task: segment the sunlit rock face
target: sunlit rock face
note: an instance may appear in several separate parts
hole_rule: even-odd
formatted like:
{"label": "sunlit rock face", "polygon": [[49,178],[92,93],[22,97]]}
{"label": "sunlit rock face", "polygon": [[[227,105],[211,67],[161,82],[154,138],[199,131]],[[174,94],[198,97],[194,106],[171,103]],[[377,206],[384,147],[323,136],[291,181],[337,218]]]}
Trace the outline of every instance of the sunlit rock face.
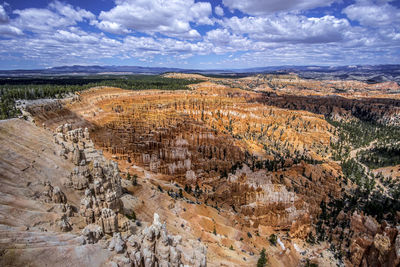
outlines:
{"label": "sunlit rock face", "polygon": [[[162,174],[194,189],[195,185],[200,185],[202,192],[198,199],[208,204],[230,210],[234,208],[243,224],[256,227],[261,224],[281,229],[289,229],[294,222],[310,222],[319,211],[319,206],[321,201],[340,194],[338,177],[338,167],[333,163],[311,165],[301,160],[323,162],[329,155],[329,144],[332,137],[332,128],[321,116],[306,112],[285,110],[257,103],[258,94],[219,86],[214,87],[210,86],[206,91],[202,86],[193,91],[182,91],[170,92],[152,91],[134,92],[111,88],[89,90],[81,94],[79,100],[62,108],[56,107],[45,115],[38,116],[38,120],[46,116],[47,126],[52,127],[49,123],[58,120],[53,114],[61,113],[70,118],[71,126],[66,126],[69,133],[60,137],[59,143],[63,143],[64,139],[72,141],[75,145],[64,148],[78,168],[71,175],[70,183],[76,188],[82,190],[90,184],[94,184],[94,194],[108,205],[103,206],[112,210],[114,197],[101,187],[102,181],[102,171],[96,166],[90,171],[86,170],[85,162],[93,149],[92,143],[84,144],[78,140],[84,139],[90,134],[95,146],[112,155],[117,160],[140,166],[154,173]],[[89,203],[88,222],[94,222],[102,213],[101,208]],[[86,125],[89,130],[68,130],[75,125]],[[87,152],[81,154],[84,145]]]}
{"label": "sunlit rock face", "polygon": [[[85,192],[80,202],[79,213],[85,220],[86,224],[96,223],[101,226],[103,234],[112,234],[119,231],[118,214],[122,209],[122,202],[120,198],[122,194],[121,182],[121,178],[119,174],[118,163],[106,160],[100,151],[95,150],[87,128],[83,130],[82,128],[72,129],[71,124],[66,124],[56,127],[55,143],[62,147],[60,156],[71,161],[76,166],[71,173],[64,181],[64,185],[71,188]],[[54,192],[51,187],[48,191]],[[57,195],[53,192],[52,195]]]}
{"label": "sunlit rock face", "polygon": [[[62,178],[65,188],[53,183],[44,185],[40,199],[50,205],[57,204],[64,214],[52,220],[57,231],[76,231],[78,217],[82,222],[79,226],[85,242],[102,246],[112,253],[112,264],[120,266],[151,266],[157,264],[162,266],[186,264],[204,266],[206,261],[228,265],[234,260],[238,266],[255,265],[257,253],[266,246],[272,262],[291,263],[284,266],[299,266],[311,255],[318,255],[327,248],[326,243],[305,244],[310,236],[317,238],[316,228],[322,208],[332,200],[341,198],[342,191],[355,185],[343,181],[340,163],[332,161],[330,143],[338,140],[335,129],[324,119],[324,115],[338,121],[349,121],[359,117],[395,125],[398,121],[398,101],[386,99],[366,99],[359,101],[351,95],[344,97],[325,97],[323,93],[335,91],[340,84],[319,88],[323,83],[293,81],[304,86],[303,90],[296,90],[291,80],[281,80],[282,86],[275,91],[248,78],[234,81],[247,90],[228,88],[220,81],[193,85],[191,91],[130,91],[113,88],[96,88],[81,92],[72,102],[56,103],[30,109],[37,124],[55,132],[53,139],[58,148],[54,155],[73,166]],[[399,264],[399,230],[362,214],[340,214],[338,228],[324,230],[333,232],[331,242],[346,252],[347,265],[379,266],[388,263],[394,266]],[[178,236],[169,235],[165,225],[156,216],[151,224],[155,211],[167,220],[170,232],[192,240],[184,246]],[[71,190],[79,195],[74,210],[69,206]],[[134,211],[144,221],[142,227],[132,222]],[[272,233],[278,234],[277,247],[271,245],[269,238]],[[212,248],[210,257],[206,259],[206,250],[202,243]],[[133,172],[138,182],[135,186],[131,178]],[[357,89],[360,84],[349,84]],[[343,238],[352,238],[344,244]]]}

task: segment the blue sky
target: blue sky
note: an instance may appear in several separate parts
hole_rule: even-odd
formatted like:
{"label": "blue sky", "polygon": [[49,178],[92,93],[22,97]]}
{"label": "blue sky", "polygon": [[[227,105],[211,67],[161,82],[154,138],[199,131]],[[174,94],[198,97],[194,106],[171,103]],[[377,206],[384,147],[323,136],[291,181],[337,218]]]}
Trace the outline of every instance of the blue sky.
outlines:
{"label": "blue sky", "polygon": [[204,1],[184,0],[101,0],[91,1],[73,0],[67,1],[51,0],[9,0],[4,2],[0,1],[0,69],[24,69],[43,68],[65,65],[130,65],[208,69],[223,68],[241,68],[284,65],[331,65],[386,64],[400,63],[400,1],[376,0],[357,0],[353,1],[337,0],[229,0]]}

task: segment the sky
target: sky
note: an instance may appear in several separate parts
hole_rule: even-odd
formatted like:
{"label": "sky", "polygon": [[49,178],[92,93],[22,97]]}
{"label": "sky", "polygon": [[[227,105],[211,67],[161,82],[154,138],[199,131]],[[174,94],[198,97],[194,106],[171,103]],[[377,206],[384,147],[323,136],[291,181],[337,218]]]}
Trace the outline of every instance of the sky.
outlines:
{"label": "sky", "polygon": [[94,0],[90,1],[78,0],[63,1],[57,0],[9,0],[0,2],[0,69],[37,69],[69,65],[111,65],[213,69],[229,68],[233,69],[270,66],[295,65],[320,65],[335,66],[339,65],[392,64],[400,64],[400,0],[357,0],[353,1],[339,0],[220,0],[206,1],[184,0]]}

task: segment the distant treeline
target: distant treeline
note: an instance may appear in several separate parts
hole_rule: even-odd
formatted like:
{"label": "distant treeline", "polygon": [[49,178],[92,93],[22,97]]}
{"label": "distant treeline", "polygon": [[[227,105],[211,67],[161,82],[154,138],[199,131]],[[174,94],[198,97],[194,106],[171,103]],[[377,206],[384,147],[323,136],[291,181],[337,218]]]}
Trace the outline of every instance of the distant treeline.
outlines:
{"label": "distant treeline", "polygon": [[135,90],[157,89],[164,90],[175,90],[188,89],[187,85],[199,82],[191,80],[168,78],[152,75],[133,75],[113,76],[105,75],[103,76],[81,76],[77,77],[73,76],[42,77],[26,78],[6,78],[0,79],[0,119],[5,119],[14,117],[19,115],[19,111],[15,108],[15,100],[20,99],[25,99],[29,100],[45,98],[61,98],[71,93],[98,86],[105,86],[116,87],[124,89]]}

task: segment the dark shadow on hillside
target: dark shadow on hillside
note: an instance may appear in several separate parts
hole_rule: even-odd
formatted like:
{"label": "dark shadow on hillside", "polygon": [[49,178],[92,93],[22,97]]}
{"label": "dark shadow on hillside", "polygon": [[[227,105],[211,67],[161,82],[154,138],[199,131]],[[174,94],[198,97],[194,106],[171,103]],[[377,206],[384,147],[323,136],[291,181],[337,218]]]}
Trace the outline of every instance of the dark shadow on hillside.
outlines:
{"label": "dark shadow on hillside", "polygon": [[369,98],[351,99],[333,95],[327,96],[307,96],[285,95],[277,95],[273,93],[263,93],[261,97],[251,99],[251,101],[286,109],[297,110],[303,110],[318,114],[324,115],[328,117],[341,116],[339,117],[349,118],[352,116],[364,121],[375,122],[385,124],[400,124],[400,119],[396,116],[400,111],[400,100],[379,98]]}

